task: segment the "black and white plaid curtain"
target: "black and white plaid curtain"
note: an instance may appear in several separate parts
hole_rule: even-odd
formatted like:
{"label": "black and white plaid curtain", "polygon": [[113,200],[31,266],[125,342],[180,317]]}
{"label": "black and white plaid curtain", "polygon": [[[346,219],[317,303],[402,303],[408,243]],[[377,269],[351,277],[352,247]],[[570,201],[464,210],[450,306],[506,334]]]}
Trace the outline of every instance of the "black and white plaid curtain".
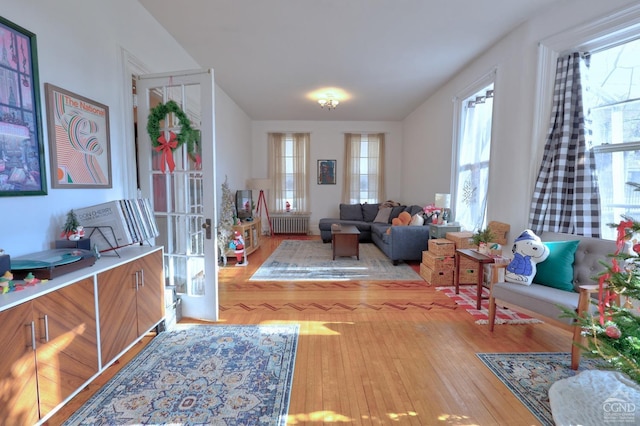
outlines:
{"label": "black and white plaid curtain", "polygon": [[545,144],[544,153],[532,200],[529,222],[530,229],[539,234],[544,231],[560,232],[600,238],[600,206],[594,154],[587,146],[585,135],[585,123],[583,110],[580,65],[584,57],[577,52],[558,58],[549,135]]}

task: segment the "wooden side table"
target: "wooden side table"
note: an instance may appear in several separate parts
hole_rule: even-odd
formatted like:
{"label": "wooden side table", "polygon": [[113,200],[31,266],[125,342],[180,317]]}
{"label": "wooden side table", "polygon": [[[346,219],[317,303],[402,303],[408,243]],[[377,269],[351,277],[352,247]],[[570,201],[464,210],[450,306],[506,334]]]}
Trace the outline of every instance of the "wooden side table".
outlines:
{"label": "wooden side table", "polygon": [[459,294],[460,261],[461,256],[477,263],[477,309],[480,310],[481,306],[483,282],[484,266],[486,264],[490,264],[494,263],[494,259],[492,257],[484,255],[473,249],[457,249],[455,255],[456,259],[455,288],[455,293]]}

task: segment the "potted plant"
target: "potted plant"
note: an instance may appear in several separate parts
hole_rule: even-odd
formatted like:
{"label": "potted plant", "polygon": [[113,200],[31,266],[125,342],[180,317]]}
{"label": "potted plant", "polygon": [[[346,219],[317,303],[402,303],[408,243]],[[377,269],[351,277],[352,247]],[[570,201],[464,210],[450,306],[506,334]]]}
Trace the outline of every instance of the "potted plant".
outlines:
{"label": "potted plant", "polygon": [[472,237],[472,243],[477,246],[480,253],[487,254],[489,253],[488,243],[492,242],[496,238],[495,234],[488,227],[483,230],[479,230],[474,233]]}

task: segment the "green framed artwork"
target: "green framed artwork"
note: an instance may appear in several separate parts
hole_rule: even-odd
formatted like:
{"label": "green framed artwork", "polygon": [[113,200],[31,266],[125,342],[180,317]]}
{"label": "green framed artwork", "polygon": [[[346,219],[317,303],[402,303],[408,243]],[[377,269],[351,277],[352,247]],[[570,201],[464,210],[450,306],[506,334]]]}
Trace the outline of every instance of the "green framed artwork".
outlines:
{"label": "green framed artwork", "polygon": [[37,60],[36,35],[12,22],[0,17],[0,41],[7,53],[0,58],[0,196],[47,195],[47,188],[45,166]]}

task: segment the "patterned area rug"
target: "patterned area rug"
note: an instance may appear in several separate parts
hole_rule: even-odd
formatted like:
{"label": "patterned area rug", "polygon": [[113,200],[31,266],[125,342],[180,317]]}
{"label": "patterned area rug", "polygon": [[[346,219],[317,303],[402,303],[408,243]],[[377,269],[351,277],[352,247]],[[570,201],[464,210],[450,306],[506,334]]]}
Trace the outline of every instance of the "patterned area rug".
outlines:
{"label": "patterned area rug", "polygon": [[192,425],[210,424],[221,425],[285,425],[297,346],[299,325],[263,325],[259,326],[229,325],[191,325],[164,332],[155,337],[144,349],[95,395],[67,420],[66,425],[80,425],[169,424]]}
{"label": "patterned area rug", "polygon": [[249,281],[316,281],[329,280],[333,281],[350,280],[363,280],[424,281],[409,265],[402,263],[394,266],[391,260],[372,243],[360,243],[359,253],[360,261],[353,257],[336,257],[336,261],[332,260],[332,249],[330,243],[324,243],[319,240],[284,240],[270,256],[251,277]]}
{"label": "patterned area rug", "polygon": [[589,369],[598,369],[602,364],[600,360],[582,358],[579,370],[575,371],[570,368],[570,353],[478,353],[477,356],[538,419],[542,424],[551,426],[554,424],[549,402],[548,391],[552,384],[557,381],[577,374],[582,371]]}
{"label": "patterned area rug", "polygon": [[[477,311],[476,294],[477,289],[475,285],[466,285],[459,288],[459,294],[455,294],[455,286],[445,287],[437,287],[436,290],[444,292],[447,296],[451,298],[460,306],[476,318],[476,324],[488,324],[488,304],[489,290],[483,287],[481,309]],[[496,314],[495,324],[520,324],[541,323],[542,321],[511,309],[497,307]]]}

